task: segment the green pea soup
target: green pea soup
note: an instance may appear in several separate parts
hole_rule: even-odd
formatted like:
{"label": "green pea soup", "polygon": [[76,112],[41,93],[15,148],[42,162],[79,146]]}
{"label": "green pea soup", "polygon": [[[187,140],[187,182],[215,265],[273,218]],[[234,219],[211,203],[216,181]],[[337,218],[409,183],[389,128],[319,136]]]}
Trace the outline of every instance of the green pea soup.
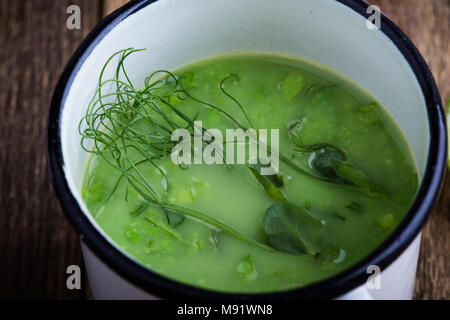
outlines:
{"label": "green pea soup", "polygon": [[[117,95],[103,106],[102,116],[107,119],[98,130],[97,139],[99,152],[93,154],[87,163],[82,192],[83,199],[96,222],[119,247],[151,270],[168,278],[198,287],[224,292],[249,293],[273,292],[301,287],[330,277],[357,263],[383,242],[403,219],[415,195],[418,185],[417,171],[408,145],[398,126],[380,102],[344,76],[323,66],[298,58],[274,54],[241,52],[220,55],[191,63],[149,79],[142,89],[132,91],[129,85],[117,85]],[[275,176],[263,176],[258,173],[258,166],[245,164],[201,164],[179,165],[172,161],[170,150],[176,142],[170,142],[170,131],[178,127],[193,131],[193,120],[202,122],[203,128],[217,128],[224,134],[229,128],[279,129],[279,170]],[[112,104],[114,112],[105,112]]]}

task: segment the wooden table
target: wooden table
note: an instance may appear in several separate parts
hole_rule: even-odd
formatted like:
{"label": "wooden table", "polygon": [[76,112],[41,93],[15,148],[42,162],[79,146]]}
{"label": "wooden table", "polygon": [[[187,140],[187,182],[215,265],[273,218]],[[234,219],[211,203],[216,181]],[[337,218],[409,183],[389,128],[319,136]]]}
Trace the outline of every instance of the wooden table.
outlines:
{"label": "wooden table", "polygon": [[[64,217],[49,180],[46,158],[46,130],[49,102],[60,72],[80,42],[104,15],[125,2],[121,0],[46,0],[20,1],[0,0],[0,171],[0,211],[0,297],[19,298],[72,299],[85,299],[89,297],[86,281],[81,290],[69,291],[66,287],[66,266],[73,264],[83,265],[78,238]],[[417,46],[431,67],[443,98],[450,97],[449,39],[450,35],[450,0],[378,0],[374,2],[404,30]],[[439,202],[424,230],[414,298],[419,299],[450,299],[450,179],[446,178],[446,185]],[[76,4],[82,9],[82,29],[70,31],[66,27],[66,8],[71,4]]]}

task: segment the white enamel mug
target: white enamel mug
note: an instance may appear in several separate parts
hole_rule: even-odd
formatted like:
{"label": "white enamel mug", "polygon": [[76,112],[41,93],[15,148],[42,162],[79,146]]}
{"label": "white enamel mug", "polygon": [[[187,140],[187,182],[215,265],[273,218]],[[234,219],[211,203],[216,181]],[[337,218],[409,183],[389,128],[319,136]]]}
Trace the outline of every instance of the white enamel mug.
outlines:
{"label": "white enamel mug", "polygon": [[[54,185],[66,214],[81,238],[84,257],[93,296],[97,299],[140,299],[184,297],[203,299],[291,299],[314,298],[367,299],[410,299],[413,291],[420,243],[420,231],[439,193],[446,167],[446,127],[440,99],[434,80],[425,62],[408,38],[385,16],[381,15],[380,29],[368,28],[367,18],[374,13],[366,2],[358,0],[165,0],[154,1],[138,0],[131,2],[103,20],[87,37],[68,64],[55,91],[50,111],[48,138],[49,164]],[[127,61],[127,71],[135,84],[142,84],[146,76],[156,69],[170,69],[201,58],[235,50],[283,53],[307,58],[335,69],[358,83],[384,104],[398,123],[412,149],[420,178],[420,188],[407,215],[391,236],[367,257],[349,269],[335,276],[298,289],[257,295],[225,293],[198,288],[171,280],[146,268],[123,251],[104,233],[89,213],[81,198],[81,186],[87,155],[80,147],[80,137],[77,133],[78,125],[97,84],[98,75],[106,59],[114,52],[128,47],[147,48],[147,52],[131,56]],[[366,285],[372,273],[376,265],[381,271],[379,286]]]}

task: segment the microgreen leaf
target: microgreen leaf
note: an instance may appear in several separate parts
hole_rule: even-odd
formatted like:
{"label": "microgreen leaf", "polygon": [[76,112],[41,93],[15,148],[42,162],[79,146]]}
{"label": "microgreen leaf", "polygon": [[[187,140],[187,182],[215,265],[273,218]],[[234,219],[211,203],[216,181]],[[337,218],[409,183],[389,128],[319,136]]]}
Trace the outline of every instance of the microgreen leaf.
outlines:
{"label": "microgreen leaf", "polygon": [[323,223],[314,217],[305,210],[292,204],[287,202],[277,203],[272,205],[266,210],[263,221],[263,225],[271,246],[280,251],[296,254],[306,254],[315,257],[326,257],[327,261],[337,257],[339,250],[334,244],[330,237],[327,229]]}
{"label": "microgreen leaf", "polygon": [[309,145],[305,143],[301,137],[301,132],[303,125],[303,121],[299,120],[293,120],[288,124],[287,129],[289,137],[293,144],[297,147],[297,151],[303,154],[309,153],[312,167],[324,178],[328,181],[336,184],[349,185],[355,187],[360,190],[373,195],[378,195],[383,193],[383,188],[368,178],[366,174],[355,165],[349,158],[346,152],[340,148],[327,143],[319,143]]}
{"label": "microgreen leaf", "polygon": [[[222,231],[253,246],[272,252],[274,249],[249,237],[214,217],[181,205],[179,201],[170,204],[166,198],[170,184],[168,178],[156,161],[169,155],[175,144],[171,139],[171,132],[175,129],[183,127],[180,123],[192,129],[196,117],[192,118],[175,105],[187,99],[204,107],[213,109],[232,122],[236,127],[247,130],[240,122],[220,107],[194,97],[183,87],[183,83],[188,86],[195,85],[193,75],[178,77],[169,71],[163,70],[156,70],[145,79],[143,90],[136,89],[127,74],[124,62],[128,56],[139,51],[131,48],[117,51],[106,62],[100,74],[97,90],[88,105],[86,113],[79,124],[78,130],[81,136],[81,146],[86,151],[100,157],[113,168],[122,173],[114,188],[114,193],[122,178],[134,189],[147,204],[164,210],[167,214],[168,224],[151,217],[146,217],[151,223],[175,237],[180,237],[173,229],[185,216],[214,229]],[[257,179],[271,196],[280,201],[286,201],[285,197],[279,189],[282,185],[282,180],[277,175],[269,177],[261,176],[258,171]],[[304,87],[303,80],[299,75],[291,74],[279,85],[288,100],[294,99]],[[286,156],[280,153],[280,160],[302,174],[322,181],[333,182],[328,177],[310,172],[297,165]],[[150,179],[139,165],[144,163],[153,167],[164,176],[163,190]],[[234,79],[234,83],[239,83],[238,75],[230,74],[219,83],[223,93],[237,104],[251,127],[251,121],[240,102],[224,89],[225,82]],[[83,197],[87,201],[101,201],[103,197],[103,188],[97,187]],[[115,57],[120,58],[113,78],[104,80],[105,71]],[[306,251],[314,253],[318,244],[309,245],[311,236],[307,236],[303,245]],[[310,216],[308,225],[314,225]],[[341,167],[339,172],[348,172]],[[138,214],[143,207],[139,207],[136,213]],[[316,227],[318,231],[323,232],[321,228]],[[314,227],[308,227],[312,233]],[[191,199],[187,196],[184,200]]]}
{"label": "microgreen leaf", "polygon": [[165,212],[167,219],[169,225],[174,228],[180,225],[185,219],[185,217],[177,213],[169,212]]}

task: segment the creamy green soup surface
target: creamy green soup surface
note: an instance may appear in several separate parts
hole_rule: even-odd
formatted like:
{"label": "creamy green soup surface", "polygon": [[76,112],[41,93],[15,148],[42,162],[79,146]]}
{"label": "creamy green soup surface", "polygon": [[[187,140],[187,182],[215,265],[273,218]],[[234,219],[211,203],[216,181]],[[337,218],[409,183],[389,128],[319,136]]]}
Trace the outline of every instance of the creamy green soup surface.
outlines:
{"label": "creamy green soup surface", "polygon": [[[405,215],[414,197],[418,183],[416,168],[408,145],[397,125],[381,104],[357,85],[337,73],[322,66],[296,58],[273,54],[255,53],[230,53],[190,63],[172,71],[182,86],[192,97],[220,108],[247,128],[250,120],[255,129],[279,129],[279,150],[288,160],[279,162],[277,193],[283,195],[281,199],[267,191],[275,185],[264,186],[246,165],[210,165],[204,164],[176,165],[166,151],[149,161],[142,152],[128,149],[128,162],[122,165],[141,180],[145,178],[164,202],[192,209],[211,217],[271,250],[256,246],[217,227],[153,204],[126,179],[113,163],[118,154],[92,155],[88,160],[82,191],[82,197],[96,222],[121,249],[154,272],[190,285],[224,292],[245,293],[271,292],[298,288],[337,274],[365,257],[389,236]],[[238,126],[222,113],[182,94],[175,92],[173,78],[160,73],[156,92],[191,119],[201,120],[204,128],[217,128],[224,131]],[[292,237],[302,239],[298,244],[286,244],[296,252],[276,249],[286,245],[283,230],[270,237],[264,223],[266,209],[278,203],[285,203],[312,217],[311,224],[315,227],[306,231],[301,228],[308,225],[292,216],[299,226]],[[156,126],[145,120],[145,105],[149,100],[140,100],[126,94],[113,98],[135,111],[112,115],[127,130],[142,133],[126,139],[142,139],[140,145],[145,147],[146,131],[150,136]],[[325,232],[335,251],[331,257],[321,251],[322,246],[316,242],[319,251],[304,250],[311,236],[301,232],[313,232]],[[189,124],[161,100],[158,105],[176,126],[189,128]],[[290,129],[300,136],[303,149],[294,143]],[[324,163],[313,162],[325,151],[328,157]],[[287,220],[276,227],[290,229],[291,220]],[[120,127],[110,136],[118,142],[120,138]],[[290,162],[312,174],[308,175],[294,168]],[[167,135],[161,128],[158,134]],[[243,107],[245,116],[236,101]]]}

